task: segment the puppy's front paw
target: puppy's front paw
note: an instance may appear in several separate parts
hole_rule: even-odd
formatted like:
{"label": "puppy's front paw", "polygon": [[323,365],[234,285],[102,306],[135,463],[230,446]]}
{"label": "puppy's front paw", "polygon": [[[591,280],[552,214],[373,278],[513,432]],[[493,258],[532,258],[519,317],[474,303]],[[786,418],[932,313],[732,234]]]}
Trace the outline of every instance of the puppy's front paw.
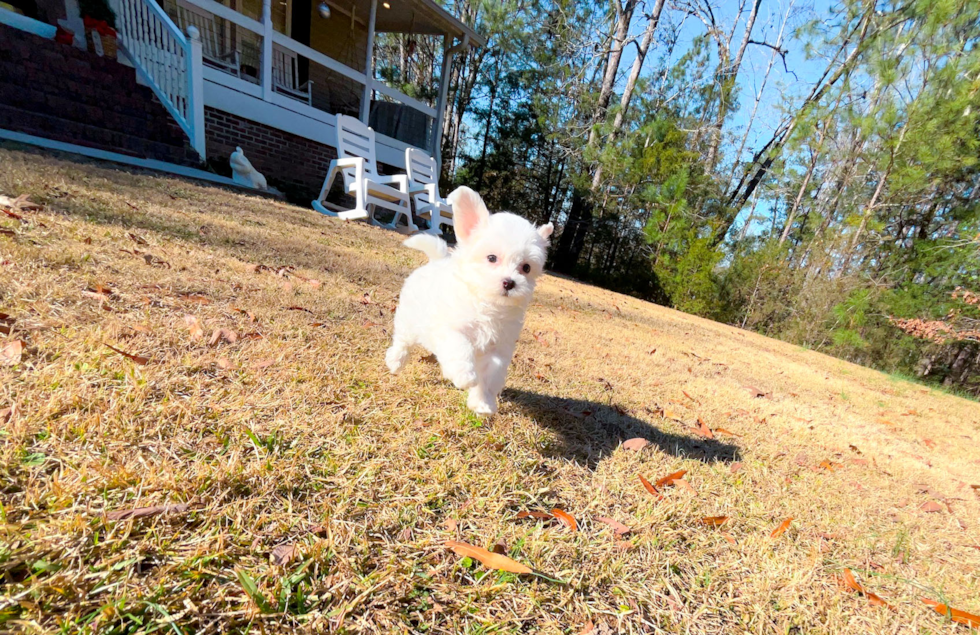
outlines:
{"label": "puppy's front paw", "polygon": [[486,399],[481,390],[471,389],[468,396],[467,402],[467,406],[470,410],[479,415],[495,415],[498,409],[496,399]]}
{"label": "puppy's front paw", "polygon": [[386,354],[386,364],[392,374],[397,374],[404,366],[407,359],[407,350],[394,345],[389,348]]}

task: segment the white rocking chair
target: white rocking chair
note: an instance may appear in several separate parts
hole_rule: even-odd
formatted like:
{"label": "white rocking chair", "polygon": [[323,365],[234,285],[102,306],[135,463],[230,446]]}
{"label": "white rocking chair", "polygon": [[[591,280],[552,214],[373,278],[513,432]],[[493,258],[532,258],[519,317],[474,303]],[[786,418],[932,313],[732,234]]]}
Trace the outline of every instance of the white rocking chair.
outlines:
{"label": "white rocking chair", "polygon": [[[374,224],[381,225],[373,216],[378,207],[394,212],[395,216],[388,228],[404,233],[415,233],[419,229],[413,222],[406,175],[381,176],[377,171],[375,132],[356,118],[338,114],[336,120],[338,158],[330,162],[326,178],[318,198],[312,202],[312,208],[323,214],[348,220],[367,218]],[[343,176],[344,188],[348,194],[355,197],[355,207],[350,210],[341,210],[338,206],[325,202],[338,171]],[[405,217],[406,226],[398,226],[398,216]],[[328,205],[338,211],[327,210]]]}
{"label": "white rocking chair", "polygon": [[438,171],[435,159],[417,148],[408,147],[405,154],[405,162],[407,170],[409,193],[412,197],[416,215],[428,219],[429,227],[424,233],[436,235],[442,235],[441,225],[453,226],[452,207],[447,201],[440,196],[437,183]]}

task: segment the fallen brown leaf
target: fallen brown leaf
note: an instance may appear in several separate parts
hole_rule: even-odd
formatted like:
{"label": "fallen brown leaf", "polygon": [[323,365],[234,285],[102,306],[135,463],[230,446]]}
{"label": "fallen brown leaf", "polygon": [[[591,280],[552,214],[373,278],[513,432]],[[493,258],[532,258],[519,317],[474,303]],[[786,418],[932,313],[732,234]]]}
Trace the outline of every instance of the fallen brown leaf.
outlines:
{"label": "fallen brown leaf", "polygon": [[0,410],[0,424],[6,424],[12,420],[16,418],[19,411],[19,406],[15,403],[8,407]]}
{"label": "fallen brown leaf", "polygon": [[192,339],[197,340],[202,338],[204,334],[204,331],[196,317],[188,314],[184,316],[184,321],[190,333]]}
{"label": "fallen brown leaf", "polygon": [[639,479],[645,488],[651,495],[655,496],[658,500],[662,500],[663,496],[659,492],[646,478],[639,474]]}
{"label": "fallen brown leaf", "polygon": [[572,515],[558,508],[551,509],[551,514],[574,532],[578,527],[576,520]]}
{"label": "fallen brown leaf", "polygon": [[631,530],[629,527],[620,522],[608,517],[598,517],[596,520],[610,526],[613,530],[614,536],[619,537],[629,534]]}
{"label": "fallen brown leaf", "polygon": [[293,273],[293,276],[309,284],[314,288],[319,288],[321,285],[321,281],[316,279],[311,278],[307,278],[298,274]]}
{"label": "fallen brown leaf", "polygon": [[273,564],[279,566],[287,566],[298,554],[298,547],[294,544],[283,544],[274,548],[270,555]]}
{"label": "fallen brown leaf", "polygon": [[773,539],[778,537],[784,533],[790,526],[794,518],[790,517],[786,519],[771,533],[770,538]]}
{"label": "fallen brown leaf", "polygon": [[204,305],[210,304],[211,300],[205,296],[201,294],[193,293],[182,293],[177,296],[186,301]]}
{"label": "fallen brown leaf", "polygon": [[673,485],[674,481],[683,477],[687,472],[687,470],[680,470],[661,478],[656,482],[654,487],[658,489],[665,486],[669,486]]}
{"label": "fallen brown leaf", "polygon": [[768,397],[770,393],[767,393],[751,385],[745,385],[744,389],[748,391],[753,398]]}
{"label": "fallen brown leaf", "polygon": [[87,287],[84,294],[99,298],[100,296],[111,297],[115,296],[114,290],[106,286],[97,283],[94,287]]}
{"label": "fallen brown leaf", "polygon": [[842,575],[844,583],[846,587],[859,593],[867,597],[871,604],[875,605],[884,606],[891,609],[892,607],[880,597],[873,593],[866,590],[861,584],[857,582],[850,570],[845,568]]}
{"label": "fallen brown leaf", "polygon": [[139,245],[144,246],[148,245],[146,240],[140,236],[133,233],[127,233],[128,237]]}
{"label": "fallen brown leaf", "polygon": [[730,544],[735,545],[737,544],[734,538],[727,532],[720,532],[720,534],[724,539],[730,543]]}
{"label": "fallen brown leaf", "polygon": [[460,556],[473,558],[479,561],[485,566],[492,569],[506,571],[519,574],[530,574],[534,571],[525,565],[521,564],[506,556],[494,553],[482,548],[458,541],[446,541],[446,546]]}
{"label": "fallen brown leaf", "polygon": [[554,520],[555,517],[551,514],[545,512],[535,511],[521,511],[514,517],[517,519],[534,518],[540,520]]}
{"label": "fallen brown leaf", "polygon": [[23,351],[25,347],[25,343],[21,340],[14,340],[5,344],[0,350],[0,365],[5,366],[14,366],[21,362]]}
{"label": "fallen brown leaf", "polygon": [[920,506],[921,510],[928,513],[937,513],[943,511],[943,506],[938,503],[934,501],[927,501]]}
{"label": "fallen brown leaf", "polygon": [[210,339],[209,345],[213,346],[222,341],[232,344],[238,340],[238,336],[235,331],[222,328],[214,330]]}
{"label": "fallen brown leaf", "polygon": [[0,195],[0,206],[8,207],[14,209],[25,211],[39,211],[43,209],[42,205],[29,201],[29,194],[22,194],[14,199],[12,199],[4,195]]}
{"label": "fallen brown leaf", "polygon": [[270,358],[271,359],[264,359],[257,362],[252,365],[253,369],[260,370],[267,368],[275,363],[275,360]]}
{"label": "fallen brown leaf", "polygon": [[744,463],[740,462],[733,462],[730,467],[730,473],[735,474],[739,472],[742,468]]}
{"label": "fallen brown leaf", "polygon": [[705,525],[717,527],[723,525],[729,520],[729,516],[713,516],[711,517],[706,517],[702,518],[700,522]]}
{"label": "fallen brown leaf", "polygon": [[182,513],[190,509],[190,504],[185,504],[153,506],[114,511],[106,514],[106,520],[123,520],[136,519],[170,513]]}
{"label": "fallen brown leaf", "polygon": [[235,367],[234,363],[227,358],[223,357],[217,360],[216,365],[221,369],[226,370],[231,369]]}
{"label": "fallen brown leaf", "polygon": [[238,308],[233,306],[231,307],[233,311],[244,314],[248,317],[250,321],[255,322],[256,319],[253,313],[249,311]]}
{"label": "fallen brown leaf", "polygon": [[632,438],[624,442],[622,445],[623,449],[638,451],[651,444],[648,440],[640,437]]}
{"label": "fallen brown leaf", "polygon": [[716,433],[724,434],[728,436],[736,437],[740,437],[741,436],[724,428],[717,428],[713,431]]}
{"label": "fallen brown leaf", "polygon": [[697,495],[697,491],[689,482],[684,479],[679,478],[672,481],[673,485],[680,489],[684,489],[694,495]]}
{"label": "fallen brown leaf", "polygon": [[135,363],[139,365],[146,365],[150,361],[150,357],[145,357],[128,353],[108,344],[104,345],[109,348],[115,352],[129,359]]}
{"label": "fallen brown leaf", "polygon": [[929,598],[922,598],[922,601],[928,605],[936,612],[946,616],[953,621],[974,628],[980,629],[980,616],[975,615],[956,609],[954,609]]}
{"label": "fallen brown leaf", "polygon": [[699,417],[697,420],[699,425],[697,427],[691,428],[692,432],[708,439],[714,439],[714,434],[704,421]]}
{"label": "fallen brown leaf", "polygon": [[299,311],[308,313],[313,314],[313,311],[310,310],[306,308],[298,306],[290,306],[285,309],[288,310],[295,311]]}

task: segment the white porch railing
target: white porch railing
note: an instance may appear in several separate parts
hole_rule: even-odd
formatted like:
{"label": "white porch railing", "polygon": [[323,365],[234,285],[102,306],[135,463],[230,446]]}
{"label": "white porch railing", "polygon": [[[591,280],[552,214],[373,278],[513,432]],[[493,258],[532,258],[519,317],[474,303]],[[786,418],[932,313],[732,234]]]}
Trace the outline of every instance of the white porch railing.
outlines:
{"label": "white porch railing", "polygon": [[[283,103],[282,98],[302,101],[308,106],[334,114],[338,113],[353,114],[346,104],[339,104],[347,90],[341,82],[353,82],[360,87],[352,93],[360,103],[360,119],[367,124],[372,118],[372,104],[394,101],[423,115],[427,122],[422,131],[414,131],[413,140],[401,139],[417,146],[417,138],[425,138],[424,146],[430,153],[434,151],[435,121],[438,109],[385,84],[380,80],[350,67],[274,29],[271,22],[270,7],[272,0],[263,1],[262,21],[251,18],[215,0],[179,0],[179,4],[188,6],[238,27],[239,39],[243,30],[261,41],[261,58],[256,79],[261,97],[265,101],[276,104]],[[316,72],[324,78],[318,78],[311,95],[298,95],[277,85],[276,77],[288,75],[288,68],[275,69],[277,49],[284,60],[283,52],[293,59],[305,58],[311,67],[309,80],[313,81],[314,67],[320,67]],[[232,79],[220,82],[227,87],[239,86],[243,92],[253,94],[253,88],[241,85],[248,80],[239,76],[240,83]],[[387,107],[375,115],[379,124],[383,121],[390,123],[392,108]],[[402,126],[417,125],[404,116]],[[121,0],[125,2],[152,2],[155,0]]]}
{"label": "white porch railing", "polygon": [[117,30],[121,47],[141,77],[151,88],[189,138],[192,146],[204,160],[205,156],[204,105],[203,98],[203,62],[200,35],[196,29],[188,29],[190,37],[184,35],[171,19],[154,0],[119,0],[117,15]]}

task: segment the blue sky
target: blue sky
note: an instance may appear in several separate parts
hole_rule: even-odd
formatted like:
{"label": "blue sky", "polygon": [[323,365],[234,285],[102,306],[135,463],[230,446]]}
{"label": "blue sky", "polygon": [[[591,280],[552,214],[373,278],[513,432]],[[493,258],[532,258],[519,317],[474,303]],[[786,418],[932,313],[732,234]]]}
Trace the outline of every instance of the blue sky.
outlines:
{"label": "blue sky", "polygon": [[[796,37],[796,30],[809,21],[826,17],[834,4],[828,0],[762,0],[751,39],[775,44],[783,21],[789,8],[789,20],[783,33],[782,48],[786,50],[786,65],[791,73],[785,72],[782,60],[777,57],[771,71],[742,155],[742,161],[750,160],[755,149],[767,140],[781,120],[785,108],[802,100],[818,79],[825,66],[825,60],[807,59],[804,41]],[[730,115],[725,128],[726,138],[722,148],[724,165],[729,165],[749,123],[757,94],[773,52],[767,47],[749,44],[738,79],[739,108]],[[664,20],[682,24],[679,41],[674,51],[672,62],[684,54],[694,39],[706,32],[703,23],[693,16],[684,20],[680,12],[665,9],[661,24],[661,34],[668,24]],[[716,20],[726,31],[730,30],[738,12],[738,2],[723,0],[715,10]],[[662,43],[658,43],[660,48],[650,48],[644,72],[650,72],[661,59]],[[635,46],[630,46],[625,53],[621,66],[621,80],[624,81],[635,56]],[[737,51],[748,15],[747,6],[737,25],[732,47]],[[762,215],[772,201],[761,200],[755,209],[743,212],[739,224],[753,211]],[[638,38],[646,22],[635,18],[634,33]],[[757,233],[764,225],[757,222],[750,227],[750,233]],[[653,0],[647,0],[648,7]]]}
{"label": "blue sky", "polygon": [[[783,117],[786,107],[801,101],[817,81],[825,66],[825,60],[807,58],[804,41],[796,37],[796,30],[810,21],[826,17],[831,11],[832,3],[827,0],[762,0],[752,35],[752,40],[776,43],[782,23],[789,12],[789,18],[783,33],[781,46],[786,52],[786,66],[790,72],[786,72],[782,61],[777,55],[765,87],[741,157],[742,162],[750,160],[755,150],[768,139]],[[726,167],[732,161],[750,120],[756,97],[773,53],[772,49],[757,45],[748,46],[738,78],[739,108],[729,116],[725,129],[726,137],[722,149]],[[680,39],[673,58],[680,57],[694,39],[706,32],[703,23],[695,17],[688,17],[683,23]],[[715,11],[716,21],[729,31],[738,13],[738,2],[723,0]],[[748,17],[748,5],[737,25],[731,48],[737,51]],[[772,203],[763,199],[759,201],[755,209],[746,209],[738,220],[739,225],[753,212],[768,216],[765,211]],[[764,224],[757,221],[750,226],[749,233],[759,233]],[[683,17],[673,11],[668,19],[678,22]],[[648,56],[647,63],[652,65],[658,57]]]}

